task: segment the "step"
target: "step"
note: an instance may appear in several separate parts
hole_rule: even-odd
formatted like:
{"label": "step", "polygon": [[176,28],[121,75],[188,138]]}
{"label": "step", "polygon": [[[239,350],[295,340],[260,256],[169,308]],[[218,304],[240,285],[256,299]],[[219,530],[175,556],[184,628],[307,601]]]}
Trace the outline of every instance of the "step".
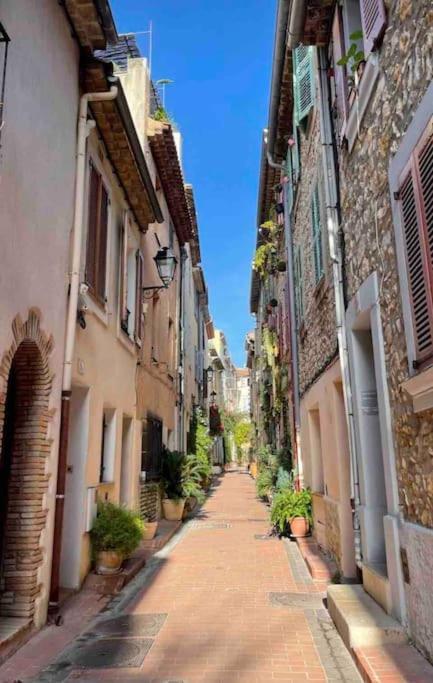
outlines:
{"label": "step", "polygon": [[392,603],[391,588],[386,569],[386,565],[376,564],[364,564],[362,569],[363,575],[363,585],[366,592],[390,615],[392,611]]}
{"label": "step", "polygon": [[358,646],[369,646],[393,643],[407,643],[407,636],[402,626],[387,614],[383,610],[365,591],[362,585],[330,585],[327,591],[328,610],[346,646],[350,650]]}
{"label": "step", "polygon": [[305,538],[297,538],[296,541],[301,554],[313,579],[318,581],[327,582],[331,582],[337,571],[337,565],[331,560],[324,555],[319,546],[313,538],[309,537]]}
{"label": "step", "polygon": [[362,677],[365,683],[381,683],[397,681],[401,683],[433,683],[433,668],[415,648],[407,644],[390,644],[378,646],[358,647],[353,648],[353,656]]}

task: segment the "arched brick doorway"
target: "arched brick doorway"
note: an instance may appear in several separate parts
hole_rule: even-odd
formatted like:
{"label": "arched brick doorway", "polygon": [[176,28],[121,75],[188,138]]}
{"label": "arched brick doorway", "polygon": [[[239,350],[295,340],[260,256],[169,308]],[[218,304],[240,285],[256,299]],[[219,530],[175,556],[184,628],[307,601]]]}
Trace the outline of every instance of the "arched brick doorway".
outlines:
{"label": "arched brick doorway", "polygon": [[48,365],[48,356],[53,342],[40,330],[38,311],[31,311],[25,324],[17,317],[13,323],[14,342],[0,363],[0,375],[3,381],[3,390],[0,395],[0,616],[33,618],[36,600],[40,591],[39,571],[44,559],[41,544],[41,535],[46,523],[47,514],[45,496],[48,487],[47,460],[50,450],[50,444],[46,437],[50,418],[49,403],[52,380]]}

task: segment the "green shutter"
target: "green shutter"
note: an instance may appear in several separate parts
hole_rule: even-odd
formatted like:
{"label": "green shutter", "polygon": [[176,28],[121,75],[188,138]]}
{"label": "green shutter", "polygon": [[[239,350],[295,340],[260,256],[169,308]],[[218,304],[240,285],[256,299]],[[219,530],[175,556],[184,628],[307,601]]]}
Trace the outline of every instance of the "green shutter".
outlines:
{"label": "green shutter", "polygon": [[286,210],[288,215],[290,216],[293,205],[293,180],[291,151],[289,146],[287,153],[284,172],[288,180],[286,187],[287,187],[286,194]]}
{"label": "green shutter", "polygon": [[296,122],[299,123],[307,116],[314,104],[315,89],[313,64],[314,48],[312,47],[300,46],[293,51],[294,92],[295,106],[295,114]]}
{"label": "green shutter", "polygon": [[295,310],[297,326],[299,327],[304,315],[304,308],[303,301],[304,297],[303,292],[303,279],[302,256],[302,247],[298,244],[295,248],[294,261],[294,277],[295,299]]}
{"label": "green shutter", "polygon": [[324,273],[323,254],[322,231],[322,223],[320,213],[319,187],[316,183],[311,200],[311,213],[312,235],[313,254],[315,279],[316,283],[320,280]]}
{"label": "green shutter", "polygon": [[293,182],[295,185],[298,181],[300,176],[300,167],[299,144],[299,133],[295,119],[293,125],[293,134],[294,144],[291,148],[292,161],[293,175]]}

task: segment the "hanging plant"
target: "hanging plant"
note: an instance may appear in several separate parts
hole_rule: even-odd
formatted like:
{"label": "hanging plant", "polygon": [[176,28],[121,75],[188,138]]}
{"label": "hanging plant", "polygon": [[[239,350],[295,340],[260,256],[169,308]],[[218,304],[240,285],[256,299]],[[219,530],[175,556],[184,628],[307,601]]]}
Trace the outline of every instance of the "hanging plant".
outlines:
{"label": "hanging plant", "polygon": [[268,242],[258,247],[255,254],[253,261],[253,268],[263,279],[272,271],[273,267],[273,263],[275,259],[276,251],[275,247],[272,242]]}

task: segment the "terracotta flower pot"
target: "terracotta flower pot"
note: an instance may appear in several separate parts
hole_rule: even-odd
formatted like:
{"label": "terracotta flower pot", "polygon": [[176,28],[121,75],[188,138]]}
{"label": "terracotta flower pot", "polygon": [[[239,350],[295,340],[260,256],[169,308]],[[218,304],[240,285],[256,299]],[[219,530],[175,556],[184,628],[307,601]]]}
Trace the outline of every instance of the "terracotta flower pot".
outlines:
{"label": "terracotta flower pot", "polygon": [[116,551],[111,550],[109,551],[102,551],[98,552],[96,562],[96,570],[97,574],[106,575],[118,573],[120,571],[123,560],[123,555]]}
{"label": "terracotta flower pot", "polygon": [[181,521],[185,504],[185,499],[168,499],[166,498],[162,500],[162,505],[165,519],[171,521]]}
{"label": "terracotta flower pot", "polygon": [[291,520],[290,525],[291,535],[296,538],[300,537],[304,537],[308,535],[309,531],[309,523],[307,519],[303,517],[296,517]]}
{"label": "terracotta flower pot", "polygon": [[157,520],[154,522],[145,522],[145,525],[143,533],[143,540],[152,540],[155,536],[157,530],[158,524]]}

